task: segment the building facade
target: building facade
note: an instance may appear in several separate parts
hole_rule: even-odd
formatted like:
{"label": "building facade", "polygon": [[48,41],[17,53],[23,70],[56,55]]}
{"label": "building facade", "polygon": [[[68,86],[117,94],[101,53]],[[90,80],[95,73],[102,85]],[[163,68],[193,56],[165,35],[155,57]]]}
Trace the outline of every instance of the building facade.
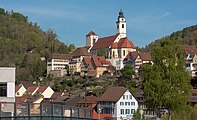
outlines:
{"label": "building facade", "polygon": [[15,102],[15,68],[5,67],[0,67],[0,96],[1,110],[1,114],[4,114],[5,116],[9,116],[13,115],[14,111],[14,105],[12,104],[6,104],[7,102],[11,102],[11,103]]}

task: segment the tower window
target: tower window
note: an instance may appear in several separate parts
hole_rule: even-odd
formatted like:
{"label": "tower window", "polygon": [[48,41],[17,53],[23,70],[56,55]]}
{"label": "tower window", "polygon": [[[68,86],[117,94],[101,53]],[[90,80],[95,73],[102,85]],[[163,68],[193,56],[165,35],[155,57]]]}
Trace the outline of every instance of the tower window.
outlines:
{"label": "tower window", "polygon": [[96,39],[93,39],[93,45],[96,41]]}
{"label": "tower window", "polygon": [[123,56],[125,56],[125,50],[123,50]]}
{"label": "tower window", "polygon": [[122,24],[122,28],[124,28],[124,24]]}
{"label": "tower window", "polygon": [[117,25],[117,30],[119,27],[119,25]]}

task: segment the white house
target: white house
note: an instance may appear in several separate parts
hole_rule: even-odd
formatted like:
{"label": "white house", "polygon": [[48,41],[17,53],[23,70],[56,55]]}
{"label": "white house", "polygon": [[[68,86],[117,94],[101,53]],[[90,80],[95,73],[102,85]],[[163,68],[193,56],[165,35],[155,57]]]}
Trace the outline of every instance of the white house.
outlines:
{"label": "white house", "polygon": [[51,96],[52,96],[54,92],[50,86],[42,86],[44,87],[39,87],[35,93],[36,94],[44,95],[42,96],[45,98],[51,98]]}
{"label": "white house", "polygon": [[112,114],[112,117],[117,120],[127,119],[131,119],[133,118],[133,114],[137,111],[138,107],[138,102],[131,92],[127,89],[119,86],[120,87],[111,87],[105,91],[103,95],[98,99],[98,111],[100,111],[100,114]]}
{"label": "white house", "polygon": [[65,55],[67,54],[52,54],[50,58],[47,62],[47,75],[51,74],[52,75],[54,76],[52,77],[61,77],[65,75],[66,73],[66,66],[68,66],[69,62],[70,58],[71,60],[71,55],[69,54]]}
{"label": "white house", "polygon": [[91,32],[86,35],[86,46],[89,46],[89,49],[92,55],[98,55],[99,51],[100,50],[106,51],[105,52],[105,57],[106,57],[108,61],[110,61],[113,66],[118,70],[122,69],[124,67],[123,65],[123,61],[129,52],[136,51],[136,49],[134,45],[128,38],[126,34],[126,19],[125,19],[123,11],[121,10],[119,13],[118,19],[116,23],[116,34],[114,35],[101,38],[98,38],[98,35],[94,32],[91,31]]}
{"label": "white house", "polygon": [[21,84],[17,86],[15,86],[15,95],[16,97],[20,97],[26,92],[26,88]]}
{"label": "white house", "polygon": [[1,114],[6,114],[4,115],[9,116],[13,115],[14,111],[14,104],[7,104],[8,102],[13,103],[15,102],[15,68],[5,67],[0,67],[0,100],[1,110]]}

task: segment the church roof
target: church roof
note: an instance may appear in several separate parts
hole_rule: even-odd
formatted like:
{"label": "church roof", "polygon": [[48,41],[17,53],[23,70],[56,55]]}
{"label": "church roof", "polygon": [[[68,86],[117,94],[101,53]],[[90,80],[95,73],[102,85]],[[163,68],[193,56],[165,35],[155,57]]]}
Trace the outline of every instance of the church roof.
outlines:
{"label": "church roof", "polygon": [[95,32],[91,31],[85,36],[88,37],[86,36],[97,35],[98,36]]}
{"label": "church roof", "polygon": [[95,43],[91,49],[92,50],[96,50],[100,48],[109,48],[118,36],[119,35],[114,35],[112,36],[105,37],[103,38],[99,38],[97,42]]}
{"label": "church roof", "polygon": [[127,38],[121,38],[118,43],[113,43],[111,47],[114,48],[135,48],[134,44],[126,37]]}

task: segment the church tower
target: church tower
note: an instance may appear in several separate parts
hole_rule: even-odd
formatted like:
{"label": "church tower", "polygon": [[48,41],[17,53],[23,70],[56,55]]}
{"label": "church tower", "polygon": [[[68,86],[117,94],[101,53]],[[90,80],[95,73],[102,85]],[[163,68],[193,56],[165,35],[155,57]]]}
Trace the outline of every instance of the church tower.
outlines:
{"label": "church tower", "polygon": [[95,32],[91,31],[86,35],[86,46],[90,46],[91,47],[97,42],[98,38],[98,36]]}
{"label": "church tower", "polygon": [[118,18],[118,21],[116,23],[117,27],[116,28],[116,34],[120,34],[122,38],[126,37],[126,22],[123,11],[121,10],[120,10]]}

